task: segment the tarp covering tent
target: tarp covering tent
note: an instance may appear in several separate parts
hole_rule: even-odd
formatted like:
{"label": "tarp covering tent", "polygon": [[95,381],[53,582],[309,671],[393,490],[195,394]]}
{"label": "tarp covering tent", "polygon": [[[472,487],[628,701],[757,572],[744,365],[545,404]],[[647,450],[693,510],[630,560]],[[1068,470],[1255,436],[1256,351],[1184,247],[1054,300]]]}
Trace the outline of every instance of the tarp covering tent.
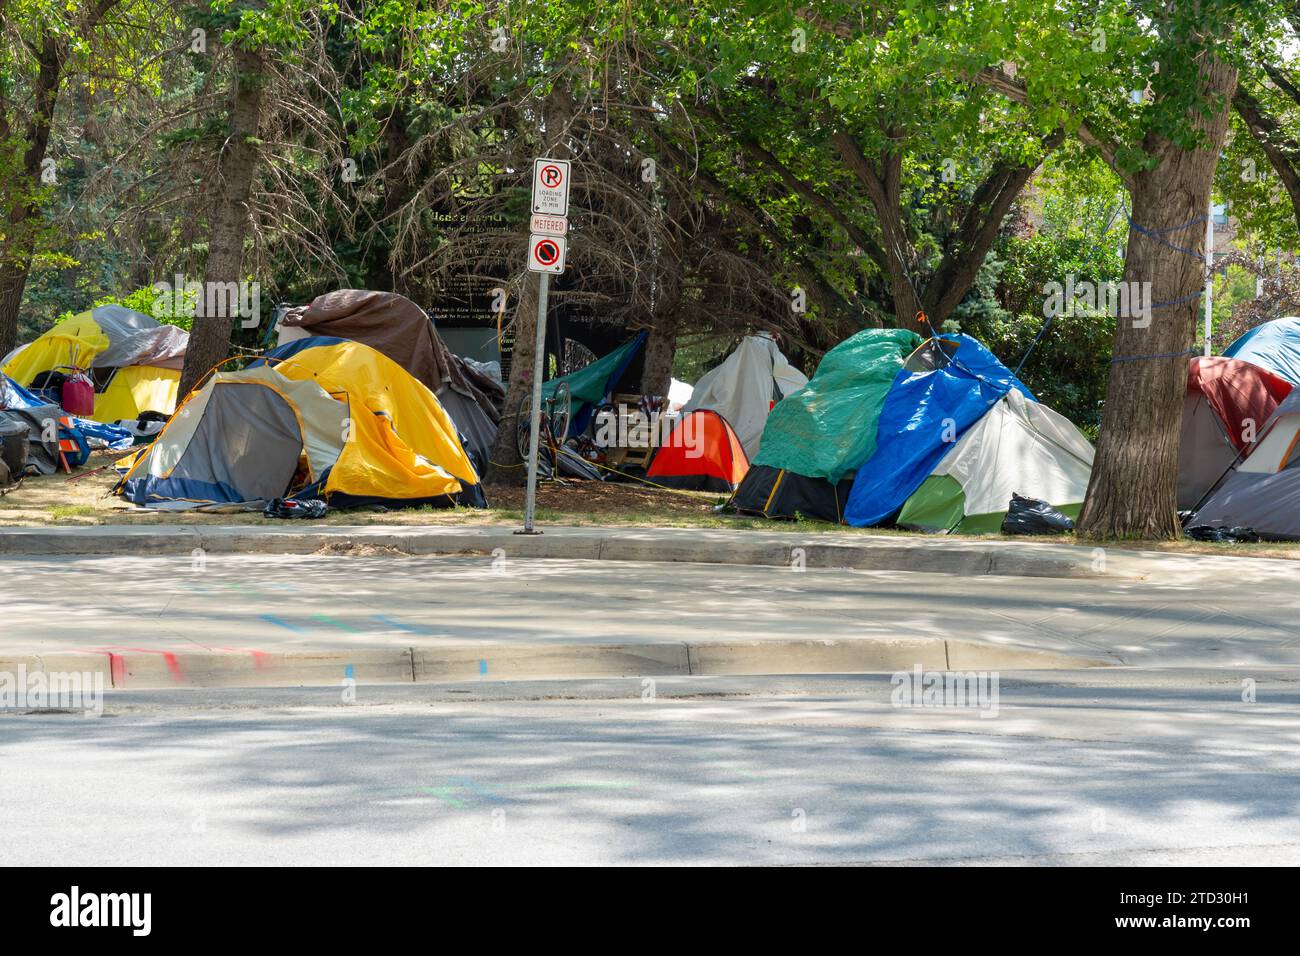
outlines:
{"label": "tarp covering tent", "polygon": [[75,429],[89,445],[100,445],[117,450],[130,448],[133,442],[130,432],[117,426],[66,415],[58,405],[47,402],[23,387],[6,375],[0,373],[0,420],[21,421],[27,425],[29,442],[29,463],[39,474],[53,474],[59,467],[59,424],[66,421],[65,432]]}
{"label": "tarp covering tent", "polygon": [[[289,342],[268,352],[262,360],[290,379],[314,380],[335,398],[345,397],[354,411],[352,427],[389,447],[391,454],[385,457],[359,456],[344,459],[331,487],[334,504],[359,503],[351,499],[391,498],[401,500],[420,497],[423,475],[420,463],[433,463],[472,487],[478,484],[477,472],[459,439],[457,423],[429,389],[382,353],[359,342],[317,336]],[[477,492],[462,503],[479,501]],[[376,494],[375,488],[387,489],[392,493]],[[366,414],[357,416],[356,409],[364,409]]]}
{"label": "tarp covering tent", "polygon": [[118,305],[104,305],[57,323],[40,337],[9,356],[2,370],[22,386],[31,389],[47,374],[77,362],[82,368],[88,368],[95,386],[94,420],[103,422],[137,418],[146,410],[170,415],[176,406],[180,374],[188,341],[188,333],[176,327],[162,324],[149,316]]}
{"label": "tarp covering tent", "polygon": [[273,497],[322,498],[337,507],[370,503],[450,505],[479,480],[445,415],[430,392],[385,357],[357,342],[309,348],[272,366],[261,362],[243,371],[217,373],[185,402],[155,441],[136,455],[115,492],[138,504],[173,509],[208,505],[257,503]]}
{"label": "tarp covering tent", "polygon": [[923,341],[916,333],[898,329],[864,329],[827,352],[806,386],[776,405],[767,419],[760,448],[732,502],[738,509],[776,517],[803,516],[841,522],[854,471],[875,451],[878,420],[885,398],[908,357]]}
{"label": "tarp covering tent", "polygon": [[543,383],[543,395],[548,398],[553,397],[560,382],[568,383],[571,397],[571,415],[570,434],[581,434],[590,422],[592,410],[607,397],[627,370],[646,340],[649,333],[642,331],[618,348],[578,370]]}
{"label": "tarp covering tent", "polygon": [[734,492],[749,469],[749,463],[738,437],[724,417],[712,410],[697,410],[682,417],[657,450],[646,474],[647,479],[670,488],[728,493]]}
{"label": "tarp covering tent", "polygon": [[1289,540],[1300,539],[1300,389],[1294,389],[1279,405],[1260,431],[1258,439],[1241,460],[1230,469],[1187,523],[1187,527],[1250,528],[1263,538]]}
{"label": "tarp covering tent", "polygon": [[699,409],[717,411],[730,424],[741,441],[747,455],[752,458],[759,450],[764,427],[773,404],[807,386],[808,378],[791,365],[770,335],[746,335],[735,350],[720,364],[702,376],[695,386],[690,399],[683,407],[683,415]]}
{"label": "tarp covering tent", "polygon": [[845,513],[845,522],[857,526],[871,526],[893,519],[907,500],[971,426],[980,420],[1008,392],[1015,389],[1032,402],[1035,397],[999,360],[973,338],[960,334],[929,339],[912,354],[887,393],[877,419],[878,440],[873,454],[859,467]]}
{"label": "tarp covering tent", "polygon": [[1282,317],[1268,322],[1247,331],[1224,350],[1223,356],[1252,363],[1288,381],[1294,385],[1300,384],[1300,317]]}
{"label": "tarp covering tent", "polygon": [[452,352],[439,335],[432,320],[418,305],[398,293],[345,289],[321,295],[306,306],[287,309],[280,321],[280,346],[306,335],[352,340],[366,344],[389,357],[438,396],[473,450],[485,458],[496,438],[504,392],[500,382]]}
{"label": "tarp covering tent", "polygon": [[59,467],[58,456],[59,448],[56,431],[49,427],[50,422],[57,422],[64,413],[58,405],[43,402],[6,375],[0,374],[0,422],[20,422],[27,427],[29,440],[28,465],[35,468],[37,473],[46,475],[53,474]]}
{"label": "tarp covering tent", "polygon": [[1047,501],[1072,518],[1077,517],[1087,490],[1094,452],[1090,443],[1069,420],[1013,389],[1009,390],[962,436],[904,504],[895,522],[902,527],[933,532],[992,533],[1000,530],[1013,494]]}
{"label": "tarp covering tent", "polygon": [[1291,383],[1251,363],[1227,357],[1196,357],[1190,360],[1181,431],[1177,503],[1180,510],[1193,509],[1225,473],[1242,451],[1258,437],[1277,406],[1293,390]]}

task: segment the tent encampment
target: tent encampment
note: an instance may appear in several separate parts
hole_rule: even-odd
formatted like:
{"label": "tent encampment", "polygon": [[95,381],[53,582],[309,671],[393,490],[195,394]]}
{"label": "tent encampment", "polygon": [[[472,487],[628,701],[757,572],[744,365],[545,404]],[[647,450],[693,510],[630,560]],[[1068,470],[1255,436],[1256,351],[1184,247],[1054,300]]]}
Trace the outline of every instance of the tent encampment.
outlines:
{"label": "tent encampment", "polygon": [[690,400],[681,408],[684,415],[697,410],[717,411],[734,429],[748,457],[753,458],[759,451],[764,427],[773,404],[807,386],[808,378],[791,365],[774,340],[766,334],[745,336],[737,347],[723,362],[703,375],[695,385]]}
{"label": "tent encampment", "polygon": [[647,479],[670,488],[727,493],[734,492],[749,469],[749,463],[738,437],[724,417],[712,410],[697,410],[682,417],[657,450],[646,473]]}
{"label": "tent encampment", "polygon": [[1292,390],[1291,383],[1250,362],[1224,357],[1193,357],[1189,363],[1180,442],[1177,505],[1181,511],[1195,508],[1247,447],[1257,438],[1279,404]]}
{"label": "tent encampment", "polygon": [[997,531],[1014,493],[1042,499],[1068,512],[1081,505],[1091,469],[1092,447],[1068,420],[1038,404],[1025,386],[976,340],[962,334],[925,339],[905,330],[865,330],[828,352],[808,386],[773,409],[758,458],[732,501],[738,509],[774,516],[801,515],[865,526],[896,520],[911,527],[935,531]]}
{"label": "tent encampment", "polygon": [[177,327],[162,324],[151,317],[119,305],[105,305],[62,321],[32,342],[10,354],[2,370],[23,387],[36,391],[49,400],[57,400],[58,395],[41,391],[55,375],[75,363],[90,373],[95,389],[93,419],[102,423],[136,418],[146,411],[170,415],[176,407],[180,374],[188,341],[188,333]]}
{"label": "tent encampment", "polygon": [[1266,370],[1295,385],[1300,384],[1300,317],[1291,316],[1275,319],[1249,330],[1238,338],[1223,352],[1223,356],[1249,362]]}
{"label": "tent encampment", "polygon": [[[870,526],[894,520],[930,477],[934,478],[909,512],[913,526],[923,526],[919,514],[940,525],[936,515],[957,515],[955,502],[962,501],[957,525],[934,530],[996,530],[1005,514],[1012,492],[1046,501],[1067,513],[1082,504],[1092,464],[1092,447],[1067,419],[1039,406],[1033,394],[995,356],[969,335],[959,334],[930,338],[909,356],[884,399],[877,424],[878,438],[874,452],[858,469],[843,518],[854,526]],[[963,448],[963,440],[977,423],[983,425]],[[1014,391],[1025,401],[1007,398]],[[994,420],[983,421],[997,409]]]}
{"label": "tent encampment", "polygon": [[477,488],[479,478],[459,441],[453,424],[432,393],[384,355],[357,342],[303,339],[290,355],[272,355],[243,371],[217,373],[185,402],[155,441],[133,458],[116,492],[137,504],[173,509],[219,504],[250,504],[277,497],[320,498],[335,506],[482,503]]}
{"label": "tent encampment", "polygon": [[827,352],[807,385],[775,406],[766,420],[760,449],[732,501],[737,509],[773,517],[808,517],[840,523],[855,470],[875,451],[877,422],[885,398],[906,359],[923,341],[913,332],[897,329],[864,329]]}
{"label": "tent encampment", "polygon": [[1286,540],[1300,539],[1300,389],[1294,389],[1278,406],[1260,431],[1256,441],[1222,478],[1187,523],[1186,527],[1250,528],[1263,538]]}
{"label": "tent encampment", "polygon": [[413,301],[397,293],[347,289],[320,295],[308,305],[289,309],[282,315],[278,327],[280,348],[309,335],[362,342],[390,358],[434,393],[455,422],[469,449],[485,462],[497,435],[504,392],[502,384],[473,363],[451,352],[428,315]]}

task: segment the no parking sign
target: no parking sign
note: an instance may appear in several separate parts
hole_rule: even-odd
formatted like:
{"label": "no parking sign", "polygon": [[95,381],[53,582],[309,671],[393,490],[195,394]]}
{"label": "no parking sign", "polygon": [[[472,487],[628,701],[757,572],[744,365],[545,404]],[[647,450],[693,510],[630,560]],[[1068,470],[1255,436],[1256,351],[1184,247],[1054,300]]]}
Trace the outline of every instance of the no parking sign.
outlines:
{"label": "no parking sign", "polygon": [[562,237],[538,235],[530,235],[529,246],[529,267],[531,271],[558,274],[563,274],[567,239]]}

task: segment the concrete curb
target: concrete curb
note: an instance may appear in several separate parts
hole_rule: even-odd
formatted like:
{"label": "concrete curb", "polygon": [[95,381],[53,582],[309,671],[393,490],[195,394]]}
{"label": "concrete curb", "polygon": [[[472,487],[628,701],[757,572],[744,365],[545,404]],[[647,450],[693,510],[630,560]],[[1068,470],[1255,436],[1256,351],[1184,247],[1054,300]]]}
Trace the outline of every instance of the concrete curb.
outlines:
{"label": "concrete curb", "polygon": [[302,528],[269,528],[262,526],[164,526],[152,525],[73,528],[0,528],[0,555],[188,554],[196,550],[216,554],[287,554],[342,553],[389,549],[415,555],[503,555],[510,558],[704,563],[832,569],[912,571],[966,575],[999,575],[1138,580],[1150,573],[1153,561],[1171,560],[1170,556],[1050,544],[862,535],[827,541],[825,532],[718,531],[694,529],[599,529],[555,527],[538,536],[519,536],[508,529],[482,526],[447,528],[378,526]]}
{"label": "concrete curb", "polygon": [[1112,666],[1115,662],[1023,648],[936,639],[816,641],[812,640],[589,645],[575,644],[440,646],[283,653],[124,651],[120,653],[57,652],[46,655],[0,655],[0,672],[54,675],[101,674],[105,690],[228,687],[342,686],[349,677],[357,683],[438,683],[495,680],[538,680],[686,676],[741,676],[803,674],[891,673],[921,667],[927,671],[1073,669]]}

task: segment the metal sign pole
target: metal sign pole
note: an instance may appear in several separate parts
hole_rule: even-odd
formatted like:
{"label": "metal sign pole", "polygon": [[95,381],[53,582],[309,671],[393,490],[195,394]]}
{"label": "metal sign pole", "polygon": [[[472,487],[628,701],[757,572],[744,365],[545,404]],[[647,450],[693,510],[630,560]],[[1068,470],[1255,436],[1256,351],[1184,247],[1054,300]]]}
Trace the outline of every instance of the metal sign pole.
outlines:
{"label": "metal sign pole", "polygon": [[1205,246],[1206,250],[1206,274],[1204,294],[1204,333],[1203,354],[1207,357],[1211,356],[1213,275],[1214,261],[1214,204],[1211,196],[1208,209]]}
{"label": "metal sign pole", "polygon": [[538,459],[539,453],[541,402],[545,357],[546,322],[549,285],[549,273],[541,272],[539,276],[538,299],[532,390],[529,455],[524,520],[523,534],[542,534],[534,528]]}

